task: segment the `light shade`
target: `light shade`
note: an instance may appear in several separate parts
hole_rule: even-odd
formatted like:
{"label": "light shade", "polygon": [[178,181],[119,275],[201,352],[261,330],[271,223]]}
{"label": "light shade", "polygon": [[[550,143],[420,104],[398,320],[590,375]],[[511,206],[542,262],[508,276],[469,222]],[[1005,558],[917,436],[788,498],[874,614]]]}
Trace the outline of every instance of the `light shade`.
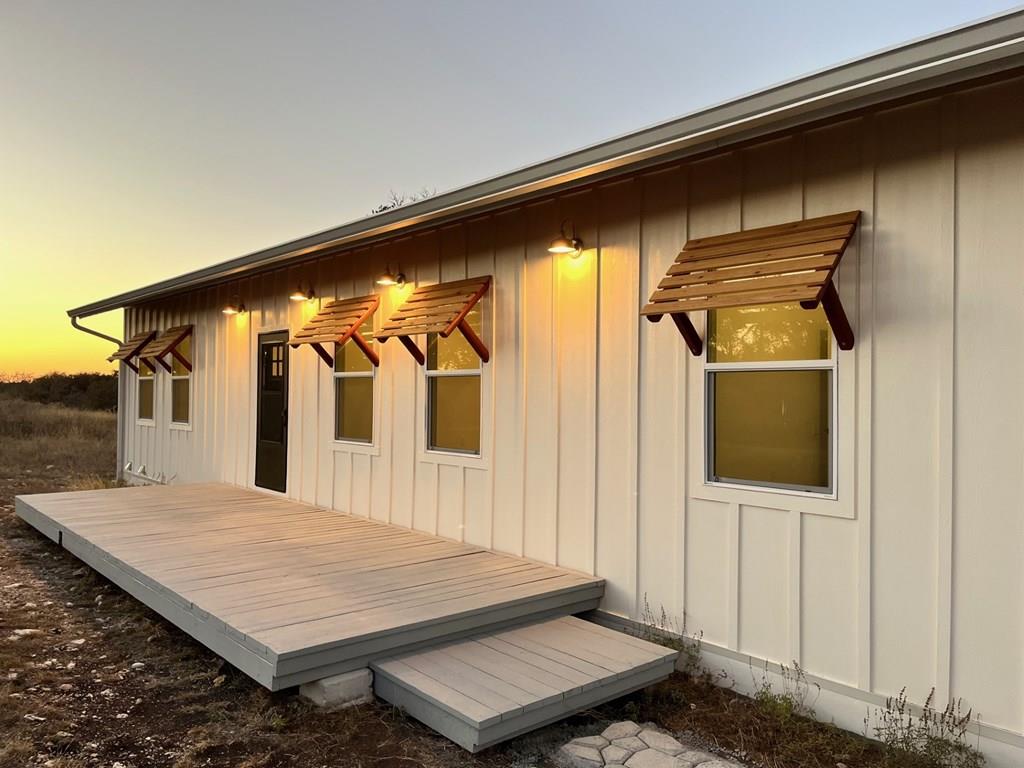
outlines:
{"label": "light shade", "polygon": [[316,296],[311,286],[307,291],[303,290],[300,285],[289,295],[289,299],[293,301],[304,301],[311,300]]}
{"label": "light shade", "polygon": [[583,244],[581,239],[577,237],[574,224],[571,237],[566,234],[565,226],[568,221],[562,221],[560,236],[552,240],[548,248],[549,252],[555,254],[572,254],[574,257],[579,256],[583,248]]}
{"label": "light shade", "polygon": [[401,286],[405,284],[406,278],[402,272],[392,273],[388,267],[385,271],[378,276],[375,281],[377,285],[384,286]]}
{"label": "light shade", "polygon": [[244,303],[238,302],[233,302],[228,304],[222,309],[222,313],[226,315],[235,315],[246,312],[246,309]]}

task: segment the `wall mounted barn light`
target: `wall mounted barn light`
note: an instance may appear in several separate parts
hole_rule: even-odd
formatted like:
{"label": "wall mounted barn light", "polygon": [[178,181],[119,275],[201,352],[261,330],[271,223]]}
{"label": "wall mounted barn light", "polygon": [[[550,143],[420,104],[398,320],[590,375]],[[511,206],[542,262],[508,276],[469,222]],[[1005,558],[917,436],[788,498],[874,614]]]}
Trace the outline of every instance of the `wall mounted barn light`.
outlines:
{"label": "wall mounted barn light", "polygon": [[377,285],[384,286],[403,286],[406,282],[406,276],[400,270],[396,273],[391,272],[389,265],[386,265],[385,271],[378,276],[375,281]]}
{"label": "wall mounted barn light", "polygon": [[315,292],[311,285],[308,290],[303,290],[303,289],[300,283],[295,290],[289,295],[289,299],[296,302],[305,301],[312,301],[315,297]]}
{"label": "wall mounted barn light", "polygon": [[[548,248],[549,252],[555,254],[570,254],[574,258],[578,257],[581,253],[583,249],[583,241],[577,236],[575,225],[567,219],[562,222],[560,229],[560,236],[552,240]],[[572,233],[571,237],[566,234],[566,224],[572,224]]]}
{"label": "wall mounted barn light", "polygon": [[233,300],[222,309],[222,313],[229,316],[241,314],[247,311],[244,302]]}

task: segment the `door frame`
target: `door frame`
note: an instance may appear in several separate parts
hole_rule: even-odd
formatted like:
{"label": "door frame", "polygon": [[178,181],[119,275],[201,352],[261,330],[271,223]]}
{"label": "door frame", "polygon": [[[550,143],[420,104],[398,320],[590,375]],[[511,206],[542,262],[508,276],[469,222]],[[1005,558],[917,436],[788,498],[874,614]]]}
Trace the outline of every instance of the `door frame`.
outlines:
{"label": "door frame", "polygon": [[[249,487],[263,493],[288,498],[289,448],[291,442],[290,437],[291,385],[290,350],[287,343],[290,333],[290,328],[273,325],[256,328],[252,338],[252,364],[251,369],[252,381],[252,449],[249,456],[249,465],[248,469]],[[261,364],[261,344],[264,337],[278,334],[285,336],[284,350],[285,354],[285,393],[284,402],[288,417],[285,432],[285,490],[281,491],[261,486],[256,483],[257,456],[259,440],[259,411]]]}

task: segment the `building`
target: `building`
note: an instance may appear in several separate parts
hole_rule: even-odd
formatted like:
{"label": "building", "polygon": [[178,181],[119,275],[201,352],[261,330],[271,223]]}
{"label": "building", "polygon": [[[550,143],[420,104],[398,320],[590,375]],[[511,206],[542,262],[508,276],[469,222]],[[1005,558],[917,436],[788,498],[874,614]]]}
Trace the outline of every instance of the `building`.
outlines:
{"label": "building", "polygon": [[118,441],[124,477],[131,483],[225,482],[604,578],[603,618],[610,623],[643,622],[647,605],[702,633],[707,664],[730,669],[741,689],[750,683],[749,663],[796,661],[823,688],[817,711],[859,731],[867,708],[905,687],[913,701],[959,697],[979,715],[978,737],[993,766],[1024,763],[1024,415],[1019,394],[1024,388],[1024,12],[1019,10],[908,44],[521,170],[72,310],[74,320],[125,307]]}

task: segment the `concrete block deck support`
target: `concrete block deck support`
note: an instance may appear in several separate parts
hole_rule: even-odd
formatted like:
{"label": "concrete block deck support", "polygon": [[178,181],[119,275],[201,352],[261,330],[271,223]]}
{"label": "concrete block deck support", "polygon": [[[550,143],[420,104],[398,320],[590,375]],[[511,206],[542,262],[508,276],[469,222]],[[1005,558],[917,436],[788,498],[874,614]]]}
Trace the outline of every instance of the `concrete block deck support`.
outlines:
{"label": "concrete block deck support", "polygon": [[368,667],[302,684],[299,689],[300,695],[318,706],[329,708],[343,708],[369,702],[373,699],[373,673]]}

